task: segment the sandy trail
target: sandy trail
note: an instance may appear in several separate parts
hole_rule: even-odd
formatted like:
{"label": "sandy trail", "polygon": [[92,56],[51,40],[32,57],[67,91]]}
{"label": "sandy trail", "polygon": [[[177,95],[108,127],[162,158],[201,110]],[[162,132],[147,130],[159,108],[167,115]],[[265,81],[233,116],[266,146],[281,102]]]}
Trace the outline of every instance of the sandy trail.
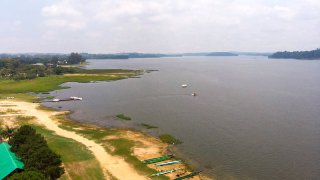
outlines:
{"label": "sandy trail", "polygon": [[106,179],[108,179],[107,171],[111,174],[118,179],[123,180],[137,180],[150,179],[139,174],[126,162],[125,162],[123,158],[117,156],[113,156],[106,152],[104,148],[99,144],[80,135],[73,132],[69,131],[59,128],[57,123],[49,117],[58,113],[50,112],[46,111],[37,109],[39,106],[39,104],[19,101],[2,101],[1,105],[2,104],[17,105],[14,107],[10,107],[13,109],[22,110],[26,116],[34,116],[39,123],[44,125],[48,129],[54,131],[57,135],[68,138],[72,139],[81,143],[89,149],[99,162],[104,171]]}

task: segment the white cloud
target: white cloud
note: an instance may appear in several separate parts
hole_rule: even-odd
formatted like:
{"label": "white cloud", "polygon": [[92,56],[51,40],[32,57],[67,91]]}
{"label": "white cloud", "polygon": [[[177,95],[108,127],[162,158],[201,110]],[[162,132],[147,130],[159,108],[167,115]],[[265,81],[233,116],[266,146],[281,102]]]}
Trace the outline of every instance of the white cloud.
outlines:
{"label": "white cloud", "polygon": [[80,51],[90,50],[100,52],[131,51],[154,52],[176,52],[199,51],[226,51],[230,50],[257,51],[262,51],[312,49],[320,46],[320,0],[285,0],[281,1],[271,0],[147,0],[60,0],[42,8],[41,13],[43,21],[45,37],[50,36],[50,32],[55,31],[53,38],[48,39],[57,41],[69,39],[77,35],[77,43],[72,45]]}
{"label": "white cloud", "polygon": [[76,10],[72,7],[67,7],[68,3],[63,3],[59,4],[55,4],[50,6],[47,6],[42,9],[42,13],[43,15],[48,17],[57,16],[80,16],[81,14],[80,12]]}
{"label": "white cloud", "polygon": [[75,8],[72,1],[66,0],[67,1],[62,1],[56,4],[51,5],[43,7],[41,11],[42,15],[45,19],[44,24],[51,29],[51,28],[55,28],[63,30],[80,30],[86,27],[87,23],[87,19],[83,13]]}

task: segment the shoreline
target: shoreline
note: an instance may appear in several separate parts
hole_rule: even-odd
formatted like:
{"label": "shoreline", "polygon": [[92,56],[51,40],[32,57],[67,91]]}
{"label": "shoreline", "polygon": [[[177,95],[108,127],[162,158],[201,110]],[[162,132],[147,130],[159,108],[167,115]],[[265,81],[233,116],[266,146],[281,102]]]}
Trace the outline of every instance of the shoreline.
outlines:
{"label": "shoreline", "polygon": [[[169,153],[168,147],[169,145],[162,142],[158,139],[143,132],[128,128],[124,129],[116,128],[107,128],[94,125],[81,123],[68,117],[71,112],[57,110],[44,106],[39,103],[32,103],[19,100],[0,100],[0,105],[7,102],[7,105],[17,105],[10,108],[24,111],[28,111],[25,115],[29,116],[41,112],[41,116],[37,116],[37,118],[47,116],[46,120],[51,119],[52,123],[50,126],[42,120],[42,124],[45,124],[45,127],[50,130],[54,130],[60,132],[56,134],[66,137],[63,135],[69,134],[67,138],[71,138],[77,136],[77,140],[81,143],[85,142],[88,149],[92,152],[95,149],[100,151],[95,154],[97,160],[100,160],[100,155],[103,154],[103,149],[100,147],[104,147],[106,153],[109,153],[110,156],[106,156],[106,159],[113,159],[118,165],[120,160],[125,167],[127,165],[128,174],[130,174],[130,178],[137,176],[137,179],[147,179],[149,178],[145,172],[143,176],[140,175],[145,170],[137,170],[132,164],[127,162],[126,158],[118,155],[112,155],[112,148],[106,148],[104,143],[97,139],[92,139],[78,131],[77,128],[88,128],[86,127],[94,128],[94,131],[114,131],[121,134],[105,138],[112,143],[111,144],[120,140],[138,142],[136,143],[141,145],[135,145],[131,147],[132,157],[128,158],[135,158],[141,161],[145,159],[151,158],[167,154]],[[120,172],[117,168],[111,169],[112,163],[104,162],[100,162],[102,168],[106,170],[105,175],[106,179],[110,179],[107,174],[109,173],[118,179],[126,179],[126,177],[122,177],[123,167],[122,167]],[[180,164],[176,166],[172,166],[172,168],[180,168],[189,170],[188,165]],[[147,167],[156,170],[164,170],[163,168],[159,168],[149,164]],[[192,178],[193,180],[204,179],[210,179],[201,175],[201,179],[199,176]],[[170,176],[165,176],[174,179],[174,173],[170,174]],[[63,117],[58,117],[59,115],[65,116]],[[114,159],[114,157],[119,158],[121,159]],[[29,107],[27,109],[22,107]]]}

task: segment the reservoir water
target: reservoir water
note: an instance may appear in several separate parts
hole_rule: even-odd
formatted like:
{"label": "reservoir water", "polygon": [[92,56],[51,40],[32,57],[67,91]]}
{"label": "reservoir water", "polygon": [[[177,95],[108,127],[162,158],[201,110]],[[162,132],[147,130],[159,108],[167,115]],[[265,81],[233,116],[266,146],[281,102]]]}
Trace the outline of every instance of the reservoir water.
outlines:
{"label": "reservoir water", "polygon": [[[271,60],[265,57],[237,56],[239,57],[188,57],[117,60],[87,60],[91,63],[85,68],[146,69],[160,70],[146,73],[138,78],[131,78],[119,81],[90,83],[65,83],[71,88],[51,92],[51,95],[61,98],[76,96],[84,97],[82,102],[43,103],[47,106],[58,108],[73,110],[72,118],[81,122],[85,122],[108,126],[131,127],[142,130],[152,134],[168,133],[183,141],[183,144],[176,146],[180,155],[189,157],[191,165],[218,179],[297,180],[313,180],[320,179],[320,61],[288,60]],[[119,113],[123,113],[133,118],[128,122],[117,121],[112,117]],[[160,128],[152,130],[144,130],[140,123],[152,124]],[[188,84],[188,88],[182,88],[181,84]],[[190,96],[195,91],[199,96]]]}

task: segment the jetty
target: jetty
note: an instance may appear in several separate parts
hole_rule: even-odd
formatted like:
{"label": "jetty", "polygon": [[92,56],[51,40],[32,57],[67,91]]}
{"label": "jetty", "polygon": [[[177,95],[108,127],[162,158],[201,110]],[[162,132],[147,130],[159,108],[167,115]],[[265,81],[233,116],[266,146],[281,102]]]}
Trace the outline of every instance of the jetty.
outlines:
{"label": "jetty", "polygon": [[82,97],[77,97],[73,96],[68,98],[63,99],[59,99],[57,98],[50,100],[52,101],[46,101],[49,102],[53,102],[68,101],[81,101],[82,99]]}
{"label": "jetty", "polygon": [[181,160],[177,160],[175,161],[171,161],[163,163],[155,164],[157,166],[164,166],[176,164],[181,162]]}
{"label": "jetty", "polygon": [[171,155],[162,156],[158,157],[145,160],[141,161],[146,164],[151,164],[163,161],[168,160],[174,157],[174,155],[170,154]]}

